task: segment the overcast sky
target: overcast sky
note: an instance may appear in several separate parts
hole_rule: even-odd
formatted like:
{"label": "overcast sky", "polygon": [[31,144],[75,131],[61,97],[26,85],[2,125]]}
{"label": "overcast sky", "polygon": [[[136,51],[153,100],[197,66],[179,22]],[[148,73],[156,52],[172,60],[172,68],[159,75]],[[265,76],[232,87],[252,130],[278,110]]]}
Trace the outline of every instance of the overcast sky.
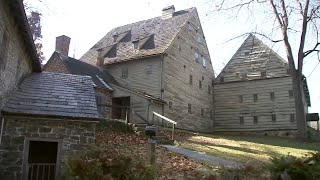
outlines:
{"label": "overcast sky", "polygon": [[[213,67],[217,75],[247,37],[242,37],[227,41],[247,32],[256,31],[269,33],[273,22],[272,16],[265,18],[265,9],[255,8],[254,18],[248,18],[253,16],[245,11],[243,11],[239,14],[232,12],[226,15],[225,13],[212,13],[211,10],[217,6],[209,0],[125,0],[108,1],[104,0],[92,0],[88,1],[84,0],[56,0],[52,1],[46,0],[24,0],[41,11],[43,15],[42,20],[43,48],[46,59],[49,59],[55,48],[55,37],[62,35],[68,35],[71,39],[71,43],[69,52],[69,56],[79,58],[90,48],[108,32],[115,27],[159,16],[163,7],[174,4],[177,11],[192,7],[196,7],[199,14],[205,36],[208,46]],[[320,112],[320,85],[319,81],[320,75],[320,64],[314,71],[314,68],[317,64],[317,58],[314,54],[305,61],[303,74],[308,77],[308,83],[312,101],[312,108],[309,109],[310,112]],[[281,56],[285,58],[282,43],[274,44],[261,37],[258,37]],[[291,42],[294,47],[298,46],[294,38]]]}

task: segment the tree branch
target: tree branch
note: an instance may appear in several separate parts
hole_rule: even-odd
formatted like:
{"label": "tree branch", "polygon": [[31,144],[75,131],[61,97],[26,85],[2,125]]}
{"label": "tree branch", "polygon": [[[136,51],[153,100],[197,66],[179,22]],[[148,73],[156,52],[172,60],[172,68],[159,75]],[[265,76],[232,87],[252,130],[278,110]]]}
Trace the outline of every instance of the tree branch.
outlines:
{"label": "tree branch", "polygon": [[305,58],[306,57],[310,54],[314,52],[320,52],[320,50],[317,49],[317,48],[320,44],[320,42],[316,43],[316,44],[312,49],[307,51],[303,53],[303,57]]}

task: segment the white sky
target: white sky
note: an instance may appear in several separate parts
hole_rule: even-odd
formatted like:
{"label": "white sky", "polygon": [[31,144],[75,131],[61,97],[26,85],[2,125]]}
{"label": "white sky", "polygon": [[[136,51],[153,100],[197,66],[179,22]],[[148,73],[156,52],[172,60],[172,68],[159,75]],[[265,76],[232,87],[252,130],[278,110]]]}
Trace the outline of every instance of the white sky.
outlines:
{"label": "white sky", "polygon": [[[255,7],[254,15],[255,19],[251,18],[253,16],[244,11],[235,18],[236,12],[232,12],[227,15],[224,13],[213,13],[209,12],[216,6],[209,0],[126,0],[118,0],[114,1],[100,0],[56,0],[52,1],[48,0],[24,0],[28,3],[40,10],[43,15],[42,20],[43,49],[46,59],[49,59],[55,48],[55,37],[62,35],[66,35],[72,38],[69,52],[69,56],[79,58],[90,48],[108,32],[115,27],[159,16],[163,7],[174,4],[177,11],[192,7],[196,7],[198,11],[210,53],[211,59],[213,63],[213,67],[217,75],[247,37],[241,37],[231,41],[228,40],[250,31],[261,31],[268,34],[273,22],[271,17],[265,18],[265,11]],[[320,112],[320,86],[319,82],[320,72],[320,64],[314,71],[314,67],[318,64],[316,54],[306,59],[303,72],[308,78],[308,84],[311,96],[312,106],[309,110],[311,112]],[[285,59],[282,42],[275,45],[259,37],[281,56]],[[291,39],[292,46],[297,47],[296,41]]]}

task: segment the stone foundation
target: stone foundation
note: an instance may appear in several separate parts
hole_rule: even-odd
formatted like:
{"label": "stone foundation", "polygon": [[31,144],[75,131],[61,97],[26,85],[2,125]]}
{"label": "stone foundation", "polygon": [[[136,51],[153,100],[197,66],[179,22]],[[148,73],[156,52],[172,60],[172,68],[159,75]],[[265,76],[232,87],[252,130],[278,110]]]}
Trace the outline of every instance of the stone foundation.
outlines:
{"label": "stone foundation", "polygon": [[30,140],[52,141],[61,142],[60,157],[59,159],[60,163],[60,171],[62,175],[64,162],[67,156],[74,155],[81,155],[95,143],[95,132],[96,124],[95,122],[81,121],[73,121],[58,119],[54,120],[38,119],[30,119],[30,117],[27,119],[20,118],[6,117],[3,130],[2,141],[0,145],[0,179],[22,179],[23,175],[23,164],[26,160],[27,155],[24,154],[26,145]]}

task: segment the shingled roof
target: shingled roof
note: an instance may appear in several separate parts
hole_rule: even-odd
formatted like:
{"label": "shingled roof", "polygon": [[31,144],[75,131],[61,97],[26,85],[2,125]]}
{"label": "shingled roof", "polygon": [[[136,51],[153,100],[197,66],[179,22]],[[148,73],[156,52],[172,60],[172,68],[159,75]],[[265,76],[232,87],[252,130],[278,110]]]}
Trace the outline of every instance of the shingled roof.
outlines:
{"label": "shingled roof", "polygon": [[95,95],[92,82],[91,77],[66,74],[42,72],[44,73],[34,73],[27,77],[22,83],[19,88],[9,100],[2,110],[4,114],[9,114],[30,115],[62,117],[68,118],[88,120],[98,120],[98,113],[96,105]]}
{"label": "shingled roof", "polygon": [[118,83],[106,70],[102,69],[100,69],[97,67],[82,61],[66,56],[58,52],[53,52],[57,54],[64,64],[70,73],[76,75],[82,75],[91,76],[93,81],[96,86],[102,88],[106,88],[110,90],[112,90],[112,88],[109,83],[115,84],[118,85]]}
{"label": "shingled roof", "polygon": [[[108,64],[135,59],[146,57],[159,55],[165,52],[165,51],[170,45],[181,29],[187,22],[192,13],[196,13],[196,8],[192,8],[188,9],[175,12],[171,18],[165,19],[158,17],[118,27],[113,29],[109,32],[98,42],[79,59],[91,64],[95,65],[98,54],[97,50],[102,50],[105,59],[104,63]],[[138,47],[135,50],[134,46]],[[141,44],[135,44],[138,42]]]}

